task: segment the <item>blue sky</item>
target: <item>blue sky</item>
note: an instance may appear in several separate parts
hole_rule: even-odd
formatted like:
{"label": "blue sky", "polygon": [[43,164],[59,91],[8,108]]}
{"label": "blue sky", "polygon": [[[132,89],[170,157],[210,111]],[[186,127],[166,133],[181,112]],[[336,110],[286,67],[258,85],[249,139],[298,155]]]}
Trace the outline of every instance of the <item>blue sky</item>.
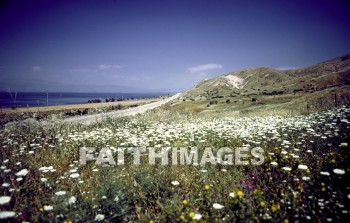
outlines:
{"label": "blue sky", "polygon": [[0,3],[0,88],[14,88],[14,90],[47,90],[57,91],[64,90],[81,91],[83,86],[92,86],[103,92],[106,86],[115,86],[116,92],[125,90],[122,86],[127,86],[131,89],[172,90],[176,91],[189,88],[202,79],[244,68],[263,66],[278,68],[302,67],[350,53],[350,2],[336,0],[250,1],[223,0],[213,1],[200,0],[174,1],[163,0],[161,1],[77,0],[63,1],[13,0]]}

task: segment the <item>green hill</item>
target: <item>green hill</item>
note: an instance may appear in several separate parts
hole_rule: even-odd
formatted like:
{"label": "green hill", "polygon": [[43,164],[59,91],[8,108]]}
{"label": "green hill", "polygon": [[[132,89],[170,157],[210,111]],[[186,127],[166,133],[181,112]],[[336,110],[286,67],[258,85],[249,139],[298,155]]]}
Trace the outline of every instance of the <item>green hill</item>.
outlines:
{"label": "green hill", "polygon": [[186,106],[197,112],[213,109],[212,107],[220,108],[220,104],[226,104],[223,109],[232,109],[244,110],[252,108],[247,108],[247,104],[239,106],[231,103],[241,102],[241,104],[248,102],[249,105],[259,105],[267,109],[271,109],[271,105],[284,104],[283,108],[294,108],[297,106],[317,109],[345,103],[349,103],[350,97],[350,54],[303,68],[286,70],[278,70],[266,67],[262,67],[245,69],[221,75],[201,81],[182,95],[182,102],[188,101],[192,103]]}

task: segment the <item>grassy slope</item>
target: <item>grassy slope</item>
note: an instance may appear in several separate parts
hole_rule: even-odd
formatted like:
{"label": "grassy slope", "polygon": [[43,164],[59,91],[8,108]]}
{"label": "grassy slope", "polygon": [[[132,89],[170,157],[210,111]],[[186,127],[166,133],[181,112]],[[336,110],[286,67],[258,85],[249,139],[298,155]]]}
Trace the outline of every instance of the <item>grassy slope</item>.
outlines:
{"label": "grassy slope", "polygon": [[[246,69],[215,77],[211,79],[201,81],[194,87],[183,94],[182,101],[174,104],[175,108],[188,110],[195,113],[211,111],[232,110],[245,112],[260,109],[270,111],[276,109],[290,110],[293,112],[303,113],[323,109],[327,109],[342,104],[346,104],[350,102],[350,55],[343,56],[311,66],[303,68],[291,70],[278,70],[263,67]],[[233,75],[238,76],[244,79],[244,87],[240,89],[235,88],[231,85],[227,86],[227,81],[224,77],[228,75]],[[256,102],[252,102],[252,98],[256,98]],[[229,103],[225,102],[229,99]]]}

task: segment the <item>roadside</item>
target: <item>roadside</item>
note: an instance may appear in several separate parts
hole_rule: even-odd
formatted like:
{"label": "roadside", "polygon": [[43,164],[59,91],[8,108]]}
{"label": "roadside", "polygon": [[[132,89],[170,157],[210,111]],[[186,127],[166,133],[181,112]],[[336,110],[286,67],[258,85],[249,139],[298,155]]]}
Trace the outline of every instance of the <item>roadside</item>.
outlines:
{"label": "roadside", "polygon": [[119,117],[133,115],[146,112],[148,110],[150,110],[158,107],[164,104],[177,98],[182,94],[178,93],[168,98],[160,100],[159,101],[143,105],[134,108],[124,109],[126,110],[113,111],[105,113],[89,115],[84,116],[80,116],[68,118],[63,120],[63,122],[80,122],[89,123],[95,121],[99,121],[106,117],[119,116]]}
{"label": "roadside", "polygon": [[133,100],[126,100],[122,101],[97,103],[75,104],[51,106],[20,108],[13,109],[9,108],[2,108],[0,111],[0,127],[7,123],[26,120],[27,119],[39,120],[43,120],[53,116],[55,116],[61,119],[74,116],[78,116],[95,114],[127,109],[163,100],[166,96],[162,96],[154,98],[149,98]]}
{"label": "roadside", "polygon": [[[106,112],[94,114],[87,115],[77,116],[61,119],[60,121],[66,123],[78,123],[76,122],[85,123],[89,123],[102,120],[103,118],[115,116],[120,117],[134,115],[141,113],[143,113],[147,111],[158,107],[164,104],[177,98],[182,94],[178,93],[170,97],[166,98],[163,97],[157,101],[141,105],[136,107],[130,106],[126,109]],[[29,117],[28,118],[20,120],[15,120],[2,125],[5,127],[10,126],[19,122],[21,122],[32,125],[35,124],[49,125],[52,121],[43,120],[39,121],[37,118]]]}

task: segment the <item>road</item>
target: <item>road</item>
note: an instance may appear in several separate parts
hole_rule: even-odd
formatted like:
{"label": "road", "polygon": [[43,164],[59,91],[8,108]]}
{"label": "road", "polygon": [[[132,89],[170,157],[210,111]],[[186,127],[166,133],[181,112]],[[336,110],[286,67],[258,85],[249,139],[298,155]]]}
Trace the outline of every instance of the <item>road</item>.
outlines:
{"label": "road", "polygon": [[118,117],[134,115],[146,112],[148,110],[150,110],[158,107],[179,97],[181,93],[178,93],[168,98],[155,102],[139,106],[134,108],[130,108],[123,110],[113,111],[104,113],[96,114],[67,118],[62,120],[64,122],[75,123],[73,122],[90,123],[94,121],[100,121],[104,118],[109,117]]}

